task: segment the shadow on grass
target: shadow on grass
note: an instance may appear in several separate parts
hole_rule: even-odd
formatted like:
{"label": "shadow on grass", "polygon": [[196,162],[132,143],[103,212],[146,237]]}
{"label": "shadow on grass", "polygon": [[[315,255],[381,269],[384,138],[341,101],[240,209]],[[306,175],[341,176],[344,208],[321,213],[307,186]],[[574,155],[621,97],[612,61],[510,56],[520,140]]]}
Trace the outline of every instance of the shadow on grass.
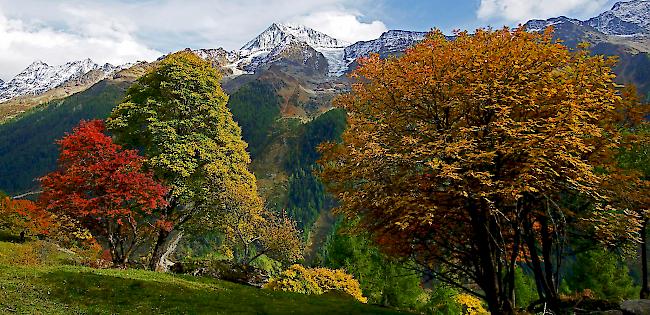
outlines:
{"label": "shadow on grass", "polygon": [[0,231],[0,242],[22,243],[24,243],[24,239],[19,236],[20,235],[15,235],[11,233],[4,231]]}
{"label": "shadow on grass", "polygon": [[185,277],[177,277],[140,271],[82,271],[56,270],[43,275],[42,281],[51,288],[50,297],[68,305],[75,306],[93,313],[148,314],[155,313],[182,314],[396,314],[392,310],[361,304],[352,300],[335,296],[308,296],[300,294],[265,290],[208,279]]}

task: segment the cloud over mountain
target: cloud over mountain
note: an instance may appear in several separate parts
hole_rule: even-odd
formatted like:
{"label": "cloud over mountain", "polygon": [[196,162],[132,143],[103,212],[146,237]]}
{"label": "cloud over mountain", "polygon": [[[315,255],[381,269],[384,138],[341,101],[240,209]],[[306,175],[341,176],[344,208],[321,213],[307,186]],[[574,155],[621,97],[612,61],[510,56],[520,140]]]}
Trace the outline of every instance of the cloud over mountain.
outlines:
{"label": "cloud over mountain", "polygon": [[524,22],[531,19],[542,18],[565,15],[580,18],[591,16],[595,13],[602,11],[613,2],[610,0],[481,0],[476,15],[481,19],[490,21],[511,23],[514,22]]}
{"label": "cloud over mountain", "polygon": [[363,40],[367,40],[376,38],[389,29],[386,26],[382,21],[376,20],[368,22],[361,21],[362,15],[356,12],[349,12],[337,10],[331,10],[312,13],[304,16],[301,16],[291,20],[291,22],[307,26],[339,39],[352,43]]}
{"label": "cloud over mountain", "polygon": [[63,30],[53,25],[46,24],[41,21],[26,21],[7,17],[0,7],[0,73],[0,78],[6,79],[15,75],[27,65],[36,60],[42,60],[52,64],[61,64],[71,60],[90,58],[102,63],[107,62],[118,64],[136,60],[149,60],[157,58],[161,53],[144,45],[135,38],[129,28],[115,20],[105,19],[88,23],[88,19],[94,18],[81,10],[68,9],[68,30]]}

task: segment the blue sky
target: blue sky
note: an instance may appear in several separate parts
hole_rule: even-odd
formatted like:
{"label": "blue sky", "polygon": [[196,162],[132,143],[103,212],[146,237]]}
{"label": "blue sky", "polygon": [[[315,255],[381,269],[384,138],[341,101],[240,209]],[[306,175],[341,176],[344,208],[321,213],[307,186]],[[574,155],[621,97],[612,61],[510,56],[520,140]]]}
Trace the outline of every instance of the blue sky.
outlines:
{"label": "blue sky", "polygon": [[99,63],[108,62],[117,64],[139,60],[152,60],[165,53],[185,48],[216,48],[237,49],[273,22],[290,22],[309,26],[332,36],[351,42],[376,38],[387,29],[426,30],[436,27],[448,33],[455,29],[472,29],[490,25],[496,27],[507,25],[513,26],[533,18],[547,18],[562,15],[583,19],[596,15],[612,6],[613,0],[385,0],[163,0],[101,0],[93,1],[71,0],[0,0],[0,79],[8,80],[35,60],[42,60],[53,65],[89,57]]}

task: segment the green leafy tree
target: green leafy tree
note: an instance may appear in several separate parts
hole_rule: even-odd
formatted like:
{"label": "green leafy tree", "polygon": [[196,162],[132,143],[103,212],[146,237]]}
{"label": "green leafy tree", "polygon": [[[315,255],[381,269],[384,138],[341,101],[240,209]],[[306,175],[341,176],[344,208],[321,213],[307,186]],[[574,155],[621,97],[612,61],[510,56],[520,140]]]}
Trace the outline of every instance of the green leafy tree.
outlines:
{"label": "green leafy tree", "polygon": [[419,298],[425,293],[420,286],[421,280],[417,272],[412,269],[404,268],[404,265],[390,259],[379,251],[368,239],[361,236],[351,235],[344,233],[345,228],[343,224],[339,223],[333,234],[329,238],[325,245],[323,252],[324,265],[329,268],[346,270],[358,279],[365,294],[371,303],[380,304],[386,306],[401,307],[415,309],[420,303]]}
{"label": "green leafy tree", "polygon": [[531,303],[535,301],[539,298],[536,287],[534,277],[531,276],[525,273],[521,267],[515,270],[515,303],[516,307],[521,308],[527,308]]}
{"label": "green leafy tree", "polygon": [[151,269],[166,270],[164,262],[169,254],[173,252],[183,234],[183,226],[192,223],[197,216],[204,216],[211,211],[213,202],[208,202],[211,177],[225,176],[231,172],[248,172],[247,167],[251,160],[246,150],[247,144],[242,140],[240,128],[234,121],[226,105],[228,97],[220,87],[221,74],[207,62],[188,51],[183,51],[168,56],[155,68],[130,87],[123,102],[115,108],[107,122],[109,129],[115,134],[117,141],[142,150],[147,160],[147,165],[170,189],[167,199],[169,205],[161,212],[172,226],[160,229],[150,264]]}
{"label": "green leafy tree", "polygon": [[589,289],[596,298],[614,301],[620,301],[627,298],[634,298],[638,291],[634,286],[633,281],[629,274],[628,268],[620,262],[616,254],[605,250],[594,250],[578,254],[572,268],[572,273],[567,276],[567,285],[574,291],[582,291]]}

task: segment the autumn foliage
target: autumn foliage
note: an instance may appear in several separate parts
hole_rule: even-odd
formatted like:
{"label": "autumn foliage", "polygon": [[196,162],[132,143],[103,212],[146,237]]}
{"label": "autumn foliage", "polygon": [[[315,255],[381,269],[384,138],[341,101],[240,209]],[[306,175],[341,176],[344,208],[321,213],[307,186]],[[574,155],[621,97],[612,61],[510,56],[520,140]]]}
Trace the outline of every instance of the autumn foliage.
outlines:
{"label": "autumn foliage", "polygon": [[363,295],[358,281],[341,269],[315,268],[306,268],[300,265],[293,265],[276,277],[273,278],[263,287],[268,289],[319,295],[332,291],[340,291],[348,294],[364,304],[368,301]]}
{"label": "autumn foliage", "polygon": [[247,144],[241,139],[241,130],[234,120],[227,106],[228,97],[221,88],[221,74],[211,64],[189,51],[182,51],[167,56],[129,88],[123,102],[116,107],[106,122],[120,144],[141,150],[146,159],[146,165],[169,189],[167,199],[169,204],[160,210],[173,225],[172,229],[160,229],[150,264],[152,270],[166,270],[165,260],[182,236],[185,226],[198,225],[199,218],[204,222],[209,218],[218,218],[209,204],[213,202],[210,183],[214,176],[228,176],[230,172],[246,171],[251,159],[246,151]]}
{"label": "autumn foliage", "polygon": [[[620,139],[618,130],[607,126],[621,99],[613,81],[612,60],[599,56],[591,56],[584,50],[572,51],[553,40],[551,29],[542,34],[529,33],[522,29],[477,30],[475,34],[460,33],[451,41],[437,30],[399,58],[380,59],[377,54],[362,60],[352,77],[355,82],[350,93],[339,97],[336,104],[347,110],[349,128],[344,132],[343,143],[323,146],[322,177],[341,202],[337,212],[359,221],[358,228],[370,232],[381,246],[390,253],[414,258],[439,279],[470,291],[487,301],[493,314],[512,314],[513,310],[514,271],[518,260],[527,259],[536,276],[540,297],[549,301],[557,299],[557,270],[553,266],[556,250],[562,250],[557,237],[564,234],[566,219],[573,213],[558,202],[561,196],[574,195],[590,201],[594,217],[615,210],[606,207],[606,193],[601,189],[605,174],[596,170],[612,154]],[[482,290],[472,290],[468,283],[476,283]]]}
{"label": "autumn foliage", "polygon": [[263,255],[286,264],[291,264],[302,258],[303,245],[301,237],[301,231],[296,227],[296,222],[284,214],[278,214],[264,207],[262,199],[258,195],[255,176],[246,169],[245,165],[233,165],[227,171],[220,168],[213,168],[209,169],[211,182],[210,195],[212,202],[209,206],[215,209],[199,219],[203,227],[209,229],[218,229],[224,232],[224,249],[232,254],[237,262],[244,265],[248,265],[256,259]]}
{"label": "autumn foliage", "polygon": [[26,235],[36,236],[49,234],[50,230],[54,224],[54,219],[51,215],[40,208],[33,202],[29,200],[13,199],[8,196],[4,196],[0,195],[0,229],[11,232],[16,235],[20,235],[23,241]]}
{"label": "autumn foliage", "polygon": [[156,214],[155,210],[167,204],[163,198],[167,189],[154,180],[152,174],[142,170],[143,158],[134,150],[126,150],[114,143],[106,133],[103,121],[95,120],[82,123],[58,142],[61,148],[58,170],[49,174],[41,179],[43,191],[38,202],[46,211],[75,218],[97,238],[108,245],[114,263],[123,264],[127,262],[131,253],[148,237],[154,226],[164,224],[164,218]]}

